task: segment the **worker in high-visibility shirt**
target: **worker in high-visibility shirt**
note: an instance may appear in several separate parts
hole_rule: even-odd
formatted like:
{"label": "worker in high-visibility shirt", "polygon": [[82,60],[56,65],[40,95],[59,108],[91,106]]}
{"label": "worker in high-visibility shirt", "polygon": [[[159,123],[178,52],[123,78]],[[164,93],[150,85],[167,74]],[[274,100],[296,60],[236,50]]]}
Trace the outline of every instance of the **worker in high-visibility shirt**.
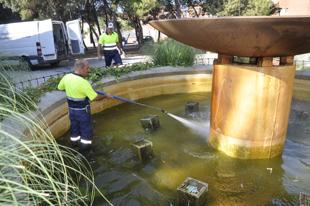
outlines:
{"label": "worker in high-visibility shirt", "polygon": [[[76,60],[74,67],[74,73],[66,74],[61,80],[58,85],[58,90],[65,90],[67,97],[67,101],[69,109],[70,128],[71,134],[70,140],[73,146],[80,145],[80,149],[83,151],[90,149],[92,142],[93,135],[91,115],[90,106],[90,101],[96,101],[105,98],[105,96],[99,96],[96,91],[92,88],[91,84],[83,77],[88,77],[89,67],[89,63],[85,60]],[[107,96],[111,96],[108,93]]]}
{"label": "worker in high-visibility shirt", "polygon": [[[122,61],[121,56],[123,52],[122,51],[121,46],[119,42],[119,37],[117,33],[113,31],[114,28],[113,23],[109,22],[107,28],[106,27],[106,32],[101,35],[100,35],[98,43],[98,59],[102,59],[101,52],[102,50],[105,60],[106,67],[110,67],[113,59],[117,66],[122,65]],[[100,47],[102,46],[103,48]]]}

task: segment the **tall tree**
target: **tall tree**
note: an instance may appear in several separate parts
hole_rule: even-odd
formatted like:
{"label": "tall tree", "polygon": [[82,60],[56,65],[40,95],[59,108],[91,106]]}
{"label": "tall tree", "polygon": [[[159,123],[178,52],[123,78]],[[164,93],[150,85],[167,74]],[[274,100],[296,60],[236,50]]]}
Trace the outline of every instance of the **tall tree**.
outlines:
{"label": "tall tree", "polygon": [[3,3],[0,3],[0,24],[10,23],[12,22],[16,22],[21,20],[19,13],[15,12],[14,12],[9,8],[4,7]]}
{"label": "tall tree", "polygon": [[248,2],[250,0],[225,0],[223,10],[218,13],[221,16],[242,16],[245,12],[247,10]]}
{"label": "tall tree", "polygon": [[157,1],[153,0],[129,0],[127,1],[119,1],[119,5],[121,6],[123,10],[128,16],[128,17],[132,24],[135,29],[137,40],[140,45],[142,44],[143,40],[143,29],[141,23],[141,19],[145,13],[147,13],[157,5]]}
{"label": "tall tree", "polygon": [[224,2],[224,0],[207,0],[203,5],[203,9],[207,14],[216,15],[221,11],[223,10]]}
{"label": "tall tree", "polygon": [[177,18],[181,18],[182,13],[181,8],[181,1],[179,0],[174,0],[176,9],[175,8],[176,12],[176,16]]}
{"label": "tall tree", "polygon": [[67,21],[74,18],[79,18],[85,0],[48,0],[44,1],[36,0],[0,0],[4,5],[10,8],[14,11],[18,12],[23,20],[31,20],[36,19],[51,18],[56,20]]}
{"label": "tall tree", "polygon": [[273,11],[272,12],[273,4],[271,0],[251,0],[249,3],[248,7],[244,15],[249,16],[263,16],[270,15]]}
{"label": "tall tree", "polygon": [[262,16],[266,15],[270,15],[272,11],[272,6],[273,4],[271,0],[225,0],[224,5],[223,11],[219,12],[218,14],[222,16],[255,16],[262,15]]}

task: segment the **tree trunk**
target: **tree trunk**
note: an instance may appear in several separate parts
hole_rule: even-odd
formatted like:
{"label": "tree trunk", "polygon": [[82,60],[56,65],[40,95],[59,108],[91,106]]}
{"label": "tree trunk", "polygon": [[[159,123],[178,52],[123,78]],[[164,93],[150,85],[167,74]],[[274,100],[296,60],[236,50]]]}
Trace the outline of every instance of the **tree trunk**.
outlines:
{"label": "tree trunk", "polygon": [[90,31],[90,40],[93,45],[94,48],[96,48],[96,46],[93,36],[93,32],[91,24],[90,25],[88,21],[88,23]]}
{"label": "tree trunk", "polygon": [[140,20],[138,16],[134,16],[132,20],[132,21],[134,24],[136,36],[137,40],[139,45],[141,46],[143,42],[143,30]]}
{"label": "tree trunk", "polygon": [[160,41],[161,36],[160,38],[161,34],[161,33],[162,32],[158,31],[158,37],[157,42],[161,42]]}
{"label": "tree trunk", "polygon": [[197,10],[196,10],[194,5],[192,1],[193,0],[189,0],[188,3],[188,5],[192,7],[194,11],[196,17],[199,17]]}
{"label": "tree trunk", "polygon": [[120,46],[122,47],[122,34],[120,29],[120,25],[117,21],[117,17],[115,12],[111,10],[112,11],[114,26],[114,31],[115,29],[118,34]]}
{"label": "tree trunk", "polygon": [[92,2],[92,8],[94,17],[95,23],[97,27],[99,35],[101,35],[101,31],[99,22],[97,13],[96,9],[94,5],[94,2]]}
{"label": "tree trunk", "polygon": [[177,18],[181,18],[181,14],[182,12],[181,11],[180,4],[179,0],[175,0],[176,12],[176,16]]}
{"label": "tree trunk", "polygon": [[95,36],[98,42],[99,39],[99,36],[96,31],[93,27],[93,25],[91,25],[90,29],[93,33]]}
{"label": "tree trunk", "polygon": [[[81,31],[82,36],[83,36],[84,30],[84,21],[82,17],[81,22],[82,20]],[[85,50],[88,51],[88,48],[85,43],[84,38],[82,38],[82,40]]]}

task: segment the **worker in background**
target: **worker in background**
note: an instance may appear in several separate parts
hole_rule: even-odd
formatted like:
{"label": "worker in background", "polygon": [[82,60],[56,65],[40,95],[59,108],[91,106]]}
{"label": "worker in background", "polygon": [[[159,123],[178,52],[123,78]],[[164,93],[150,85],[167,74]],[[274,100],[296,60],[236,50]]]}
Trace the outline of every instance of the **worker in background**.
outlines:
{"label": "worker in background", "polygon": [[[105,96],[99,96],[88,81],[83,77],[87,77],[89,72],[89,63],[85,60],[76,60],[74,67],[74,73],[66,74],[61,80],[58,85],[58,90],[65,90],[67,97],[67,101],[69,109],[70,128],[71,134],[70,140],[73,146],[80,145],[80,150],[83,151],[90,149],[92,142],[93,135],[91,115],[90,105],[90,101],[96,101],[105,98]],[[111,95],[107,95],[108,97]]]}
{"label": "worker in background", "polygon": [[[122,61],[121,56],[123,52],[122,53],[121,45],[119,42],[119,37],[117,33],[113,31],[114,27],[112,22],[109,22],[107,28],[106,27],[106,32],[101,35],[100,35],[98,43],[98,59],[102,59],[101,52],[102,50],[105,60],[106,67],[110,67],[113,59],[117,66],[122,65]],[[103,48],[101,50],[101,44]]]}

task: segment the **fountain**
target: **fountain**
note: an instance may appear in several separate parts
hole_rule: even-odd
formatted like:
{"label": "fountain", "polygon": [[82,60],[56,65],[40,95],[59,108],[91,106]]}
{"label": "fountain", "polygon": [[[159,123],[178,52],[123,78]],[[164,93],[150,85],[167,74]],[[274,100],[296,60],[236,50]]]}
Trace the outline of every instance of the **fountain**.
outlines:
{"label": "fountain", "polygon": [[[179,41],[197,48],[218,53],[218,59],[214,63],[211,102],[211,125],[209,141],[212,146],[232,157],[244,159],[261,159],[272,158],[282,153],[285,141],[294,83],[295,72],[294,55],[310,52],[310,17],[306,16],[299,17],[232,17],[185,19],[180,19],[153,21],[150,23],[154,28]],[[248,64],[235,64],[236,57],[248,57]],[[275,65],[273,59],[279,57],[279,64]]]}
{"label": "fountain", "polygon": [[[292,58],[281,57],[282,65],[260,66],[268,62],[266,57],[249,56],[246,64],[236,64],[234,54],[226,53],[220,55],[212,74],[206,67],[176,68],[155,68],[115,79],[103,79],[97,89],[135,101],[140,104],[123,103],[112,98],[92,103],[92,112],[96,113],[93,118],[94,122],[94,145],[92,167],[98,187],[114,205],[156,206],[160,205],[197,204],[213,206],[222,205],[256,205],[297,205],[309,201],[310,187],[309,169],[310,161],[310,116],[310,81],[306,75],[296,78],[294,84],[291,80],[295,69],[291,64]],[[69,146],[69,134],[65,134],[69,128],[65,96],[60,96],[58,101],[50,102],[50,106],[42,109],[48,128],[56,138],[63,136],[57,141]],[[269,128],[274,128],[272,146],[275,141],[286,141],[282,156],[280,150],[273,150],[268,141],[269,130],[254,127],[253,124],[263,123]],[[271,158],[278,151],[278,157],[269,159],[269,150],[263,156],[259,156],[255,147],[242,148],[239,143],[247,142],[253,146],[265,138],[267,149],[271,148]],[[146,132],[141,124],[141,119],[149,126],[152,119],[148,114],[157,115],[160,120],[160,127],[153,132]],[[233,126],[247,132],[245,136],[230,135]],[[187,115],[184,105],[188,104],[200,106],[191,114]],[[187,181],[189,176],[205,184],[205,190],[199,190],[198,184]],[[267,119],[263,120],[267,112],[274,112],[274,121]],[[94,205],[104,205],[104,200],[96,198]],[[280,136],[279,131],[286,131],[288,121],[287,138]],[[282,30],[290,31],[284,23],[278,22]],[[294,98],[290,107],[291,90],[294,85]],[[256,133],[248,128],[263,129],[262,133]],[[226,155],[230,151],[235,151],[238,155],[231,155],[237,159]],[[266,158],[261,160],[240,159],[245,158]],[[160,108],[172,112],[163,114]],[[193,20],[170,20],[175,22],[182,21],[197,21]],[[300,18],[294,21],[298,28]],[[291,46],[297,48],[291,37]],[[157,109],[145,106],[140,105],[154,105]],[[221,18],[209,20],[219,22]],[[234,24],[240,31],[240,24]],[[304,34],[295,33],[299,38]],[[276,88],[280,92],[276,98]],[[280,28],[273,27],[272,32]],[[172,29],[171,25],[163,26]],[[209,136],[210,144],[206,143]],[[258,146],[259,153],[263,150]],[[258,32],[258,37],[264,34]],[[219,153],[216,149],[224,151]],[[236,100],[239,104],[233,104]]]}

